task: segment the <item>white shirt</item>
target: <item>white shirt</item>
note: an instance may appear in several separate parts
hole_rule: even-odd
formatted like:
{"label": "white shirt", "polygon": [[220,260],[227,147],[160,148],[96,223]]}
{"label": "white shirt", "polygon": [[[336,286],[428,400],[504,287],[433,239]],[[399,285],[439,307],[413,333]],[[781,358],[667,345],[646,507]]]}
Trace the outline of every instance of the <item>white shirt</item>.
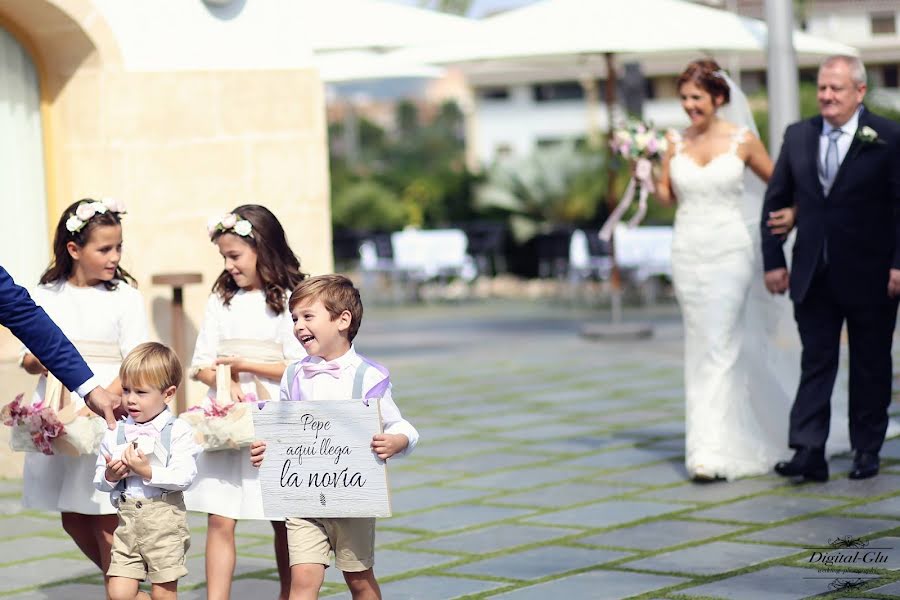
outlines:
{"label": "white shirt", "polygon": [[[352,398],[353,384],[357,370],[363,361],[352,346],[347,353],[331,362],[339,364],[342,368],[339,377],[335,378],[327,374],[319,374],[313,377],[304,377],[299,366],[295,369],[299,380],[302,399],[319,400],[343,400]],[[406,435],[409,441],[407,448],[397,456],[405,456],[412,452],[418,441],[419,435],[416,429],[404,419],[392,398],[390,385],[381,398],[380,407],[385,433]],[[365,374],[363,382],[363,392],[370,390],[384,378],[383,374],[374,368],[369,368]],[[280,389],[280,401],[297,400],[290,397],[290,385],[287,368],[282,378]],[[310,362],[326,362],[320,357],[311,357]]]}
{"label": "white shirt", "polygon": [[[859,117],[863,109],[861,105],[847,122],[840,127],[843,133],[837,140],[838,158],[838,166],[842,163],[848,152],[855,135],[858,128]],[[836,128],[823,119],[823,125],[819,140],[819,164],[824,166],[829,141],[828,134]]]}
{"label": "white shirt", "polygon": [[[195,442],[192,429],[185,421],[176,418],[172,424],[171,441],[168,463],[165,467],[152,466],[152,476],[149,480],[136,475],[127,476],[124,493],[135,498],[153,498],[161,496],[165,491],[183,491],[189,487],[197,474],[196,457],[202,450]],[[111,455],[117,446],[118,426],[116,430],[107,430],[102,441],[96,465],[94,481],[95,487],[101,491],[110,491],[115,505],[119,492],[114,490],[118,482],[111,482],[105,479],[106,463],[104,455]],[[157,430],[161,431],[172,415],[167,407],[163,412],[150,421]],[[130,416],[118,422],[119,428],[125,424],[135,424]]]}

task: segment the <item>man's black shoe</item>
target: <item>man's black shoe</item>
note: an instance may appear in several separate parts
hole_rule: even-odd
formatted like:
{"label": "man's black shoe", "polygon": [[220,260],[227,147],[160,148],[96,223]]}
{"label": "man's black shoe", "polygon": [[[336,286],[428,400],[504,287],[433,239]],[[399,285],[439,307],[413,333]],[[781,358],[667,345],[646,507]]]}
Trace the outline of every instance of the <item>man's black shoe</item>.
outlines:
{"label": "man's black shoe", "polygon": [[822,482],[829,480],[829,472],[823,449],[801,448],[795,452],[794,457],[789,461],[784,461],[780,462],[775,465],[775,471],[780,475],[787,477],[797,477],[806,480]]}
{"label": "man's black shoe", "polygon": [[879,470],[880,462],[878,454],[863,452],[857,452],[854,459],[852,468],[848,476],[850,479],[857,480],[869,478],[878,474]]}

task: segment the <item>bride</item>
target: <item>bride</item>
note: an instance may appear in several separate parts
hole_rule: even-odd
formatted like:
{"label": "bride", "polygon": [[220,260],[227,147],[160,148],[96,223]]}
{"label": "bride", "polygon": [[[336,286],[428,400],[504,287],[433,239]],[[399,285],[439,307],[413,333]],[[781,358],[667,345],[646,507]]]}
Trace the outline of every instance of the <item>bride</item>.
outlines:
{"label": "bride", "polygon": [[[673,280],[685,327],[686,467],[694,480],[731,479],[767,473],[772,464],[786,455],[788,415],[796,379],[784,366],[799,362],[783,354],[791,350],[789,341],[777,337],[793,330],[788,303],[768,295],[762,285],[762,268],[758,225],[763,189],[754,175],[764,182],[770,178],[773,164],[758,136],[745,98],[731,108],[743,113],[727,119],[725,107],[740,92],[713,60],[700,60],[690,63],[677,81],[681,102],[691,124],[683,133],[671,132],[657,187],[657,197],[664,203],[678,202],[672,248]],[[793,228],[794,212],[789,208],[769,216],[773,232],[783,234]]]}

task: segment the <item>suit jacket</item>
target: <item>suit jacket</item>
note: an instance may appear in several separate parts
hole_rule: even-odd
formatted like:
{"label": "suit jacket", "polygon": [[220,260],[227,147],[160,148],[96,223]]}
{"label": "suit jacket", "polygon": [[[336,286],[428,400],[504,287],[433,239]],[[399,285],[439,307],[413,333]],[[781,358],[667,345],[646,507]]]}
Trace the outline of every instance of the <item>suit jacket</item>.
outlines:
{"label": "suit jacket", "polygon": [[[781,239],[770,234],[766,222],[769,212],[793,205],[797,207],[796,237],[790,275],[790,294],[793,301],[799,303],[805,298],[814,274],[824,266],[823,248],[827,247],[827,270],[838,300],[855,304],[888,302],[887,287],[890,268],[900,268],[900,163],[900,124],[878,116],[863,108],[856,135],[826,196],[818,177],[819,143],[823,120],[820,116],[793,124],[786,129],[782,147],[766,192],[761,225],[764,268],[768,271],[787,266]],[[874,141],[863,141],[860,136],[866,126],[878,133]]]}
{"label": "suit jacket", "polygon": [[9,328],[16,337],[20,339],[39,360],[50,371],[70,390],[74,390],[94,375],[74,346],[41,307],[35,304],[26,290],[16,284],[6,270],[0,266],[0,324]]}

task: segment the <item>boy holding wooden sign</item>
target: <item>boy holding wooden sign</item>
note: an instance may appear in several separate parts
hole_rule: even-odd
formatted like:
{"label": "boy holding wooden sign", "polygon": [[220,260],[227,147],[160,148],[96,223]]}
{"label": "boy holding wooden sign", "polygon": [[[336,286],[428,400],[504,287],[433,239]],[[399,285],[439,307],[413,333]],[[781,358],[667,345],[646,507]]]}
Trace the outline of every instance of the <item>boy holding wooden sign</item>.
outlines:
{"label": "boy holding wooden sign", "polygon": [[[372,437],[371,450],[382,460],[411,453],[418,440],[418,431],[402,417],[392,398],[388,371],[382,366],[358,355],[352,345],[364,313],[358,291],[349,279],[338,274],[308,278],[296,286],[288,302],[295,324],[294,334],[310,356],[288,367],[281,381],[280,401],[302,400],[315,401],[357,398],[366,403],[373,398],[379,401],[385,431]],[[291,600],[317,599],[332,552],[335,557],[335,564],[343,573],[354,600],[377,600],[382,596],[373,572],[375,518],[306,518],[288,517],[286,521],[291,568]],[[256,441],[251,446],[251,463],[258,467],[263,462],[266,441]]]}

